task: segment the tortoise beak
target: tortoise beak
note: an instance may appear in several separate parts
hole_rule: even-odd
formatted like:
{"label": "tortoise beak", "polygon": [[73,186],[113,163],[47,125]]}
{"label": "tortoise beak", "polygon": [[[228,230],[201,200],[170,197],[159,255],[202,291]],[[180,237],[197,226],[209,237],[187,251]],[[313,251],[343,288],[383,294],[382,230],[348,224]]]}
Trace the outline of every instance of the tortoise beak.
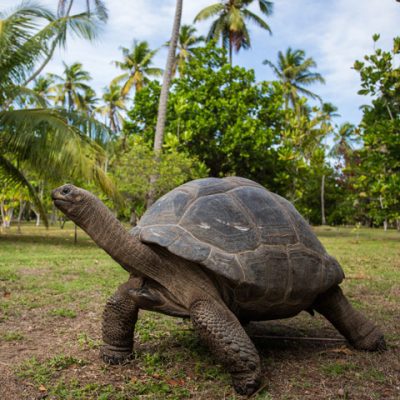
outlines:
{"label": "tortoise beak", "polygon": [[72,202],[68,195],[71,191],[71,185],[64,185],[55,189],[51,192],[51,196],[53,201],[57,208],[64,212],[65,210],[65,206],[69,204]]}

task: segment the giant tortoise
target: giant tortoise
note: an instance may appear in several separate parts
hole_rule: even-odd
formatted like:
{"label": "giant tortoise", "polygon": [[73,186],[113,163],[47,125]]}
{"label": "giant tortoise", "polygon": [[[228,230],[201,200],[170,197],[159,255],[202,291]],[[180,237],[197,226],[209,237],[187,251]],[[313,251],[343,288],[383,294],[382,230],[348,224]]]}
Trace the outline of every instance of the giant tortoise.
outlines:
{"label": "giant tortoise", "polygon": [[122,363],[131,356],[133,349],[133,335],[139,309],[146,309],[174,316],[190,318],[201,339],[208,345],[217,359],[224,364],[231,374],[236,391],[241,394],[252,394],[260,385],[260,360],[256,349],[243,327],[246,322],[292,317],[303,310],[316,311],[324,315],[355,348],[372,351],[385,349],[385,342],[381,331],[351,306],[338,286],[345,276],[337,260],[328,254],[308,225],[290,202],[252,181],[237,177],[228,177],[223,179],[209,178],[192,181],[176,188],[159,199],[142,217],[137,227],[128,232],[101,201],[89,192],[68,184],[54,190],[52,194],[55,205],[87,233],[101,247],[131,275],[127,283],[122,284],[107,302],[103,316],[103,340],[102,357],[108,363]]}

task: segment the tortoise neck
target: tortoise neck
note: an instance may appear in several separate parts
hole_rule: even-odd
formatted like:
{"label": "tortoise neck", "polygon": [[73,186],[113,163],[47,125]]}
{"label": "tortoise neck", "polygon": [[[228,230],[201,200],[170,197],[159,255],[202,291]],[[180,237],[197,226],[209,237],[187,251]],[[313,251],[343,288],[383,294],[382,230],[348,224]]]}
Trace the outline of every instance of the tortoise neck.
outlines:
{"label": "tortoise neck", "polygon": [[[93,198],[94,202],[82,208],[81,215],[76,222],[94,241],[98,246],[102,248],[127,271],[132,274],[149,278],[157,282],[167,289],[183,304],[189,304],[194,294],[200,292],[205,293],[209,296],[213,294],[216,298],[220,298],[210,279],[204,272],[200,266],[183,259],[172,254],[165,249],[156,245],[146,245],[128,232],[111,212],[99,199]],[[184,289],[192,286],[192,291]]]}
{"label": "tortoise neck", "polygon": [[125,269],[129,272],[138,275],[146,275],[155,273],[153,265],[157,266],[160,261],[159,255],[151,249],[129,233],[111,212],[99,199],[95,198],[93,203],[82,208],[82,211],[76,222],[93,240],[97,245],[103,249],[117,262]]}

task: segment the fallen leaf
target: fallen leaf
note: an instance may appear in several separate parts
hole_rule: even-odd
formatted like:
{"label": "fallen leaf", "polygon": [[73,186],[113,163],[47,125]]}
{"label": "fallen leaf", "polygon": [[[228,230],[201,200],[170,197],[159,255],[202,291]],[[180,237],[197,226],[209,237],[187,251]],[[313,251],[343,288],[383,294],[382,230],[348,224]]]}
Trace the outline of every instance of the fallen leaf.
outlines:
{"label": "fallen leaf", "polygon": [[167,383],[171,386],[184,386],[185,383],[183,379],[176,380],[172,379],[170,380],[168,380]]}
{"label": "fallen leaf", "polygon": [[47,389],[44,385],[40,385],[39,387],[39,391],[43,391],[41,392],[47,391]]}

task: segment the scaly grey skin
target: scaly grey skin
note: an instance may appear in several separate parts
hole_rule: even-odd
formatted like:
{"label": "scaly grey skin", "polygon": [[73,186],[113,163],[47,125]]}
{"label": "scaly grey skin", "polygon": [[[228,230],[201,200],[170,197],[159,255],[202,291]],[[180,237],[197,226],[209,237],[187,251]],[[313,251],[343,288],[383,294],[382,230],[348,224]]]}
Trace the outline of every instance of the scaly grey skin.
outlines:
{"label": "scaly grey skin", "polygon": [[[103,316],[103,338],[102,359],[109,363],[123,363],[132,356],[134,327],[137,320],[139,308],[174,316],[189,317],[202,340],[210,347],[217,358],[231,374],[236,391],[241,394],[251,395],[260,385],[260,361],[257,351],[239,321],[271,319],[289,317],[303,310],[316,310],[327,318],[349,341],[355,348],[372,351],[385,349],[385,342],[380,330],[352,307],[335,283],[319,292],[314,291],[317,279],[300,275],[290,283],[293,297],[285,302],[255,292],[252,286],[229,286],[228,282],[192,261],[186,260],[156,244],[144,244],[136,237],[128,233],[103,203],[91,193],[71,185],[65,185],[53,191],[52,195],[55,205],[80,227],[117,262],[131,274],[128,282],[120,286],[114,295],[107,302]],[[289,248],[294,257],[301,257],[300,270],[305,266],[304,256],[312,262],[321,257],[322,262],[333,263],[330,271],[341,279],[341,268],[324,253],[321,255],[297,244]],[[278,296],[282,288],[283,275],[268,275],[270,289]],[[275,264],[285,266],[285,254],[279,250],[275,255],[272,271],[282,271]],[[276,198],[285,207],[290,208],[282,199]],[[247,252],[248,262],[252,262],[252,254]],[[309,237],[315,247],[322,246]],[[239,232],[247,228],[239,225]]]}
{"label": "scaly grey skin", "polygon": [[[133,276],[126,284],[121,285],[117,291],[108,301],[104,312],[103,327],[103,339],[105,343],[102,354],[104,361],[112,363],[120,363],[129,358],[132,351],[134,327],[137,317],[139,306],[171,315],[189,315],[194,326],[202,340],[214,351],[218,360],[225,365],[232,376],[234,388],[239,394],[252,394],[260,386],[260,360],[256,349],[233,313],[227,308],[213,282],[199,266],[175,256],[156,246],[145,245],[129,234],[101,201],[89,192],[71,185],[65,185],[51,192],[54,204],[81,228],[116,261]],[[143,283],[135,281],[138,277],[144,278]]]}

